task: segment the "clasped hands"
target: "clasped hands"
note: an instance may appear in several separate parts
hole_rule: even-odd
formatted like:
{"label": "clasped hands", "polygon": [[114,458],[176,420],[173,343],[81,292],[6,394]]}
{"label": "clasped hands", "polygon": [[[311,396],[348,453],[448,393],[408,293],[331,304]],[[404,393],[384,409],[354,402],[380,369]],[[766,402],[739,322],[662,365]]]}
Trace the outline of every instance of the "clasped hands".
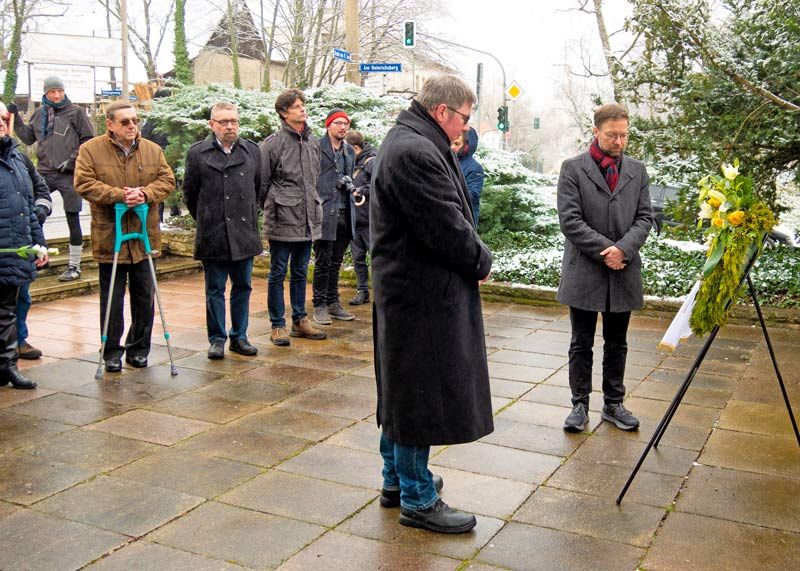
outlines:
{"label": "clasped hands", "polygon": [[617,270],[621,270],[625,268],[625,254],[623,250],[615,246],[609,246],[600,253],[604,260],[604,262],[610,269]]}
{"label": "clasped hands", "polygon": [[141,187],[127,187],[127,186],[123,188],[124,192],[124,199],[125,203],[128,207],[132,207],[146,202],[146,197]]}

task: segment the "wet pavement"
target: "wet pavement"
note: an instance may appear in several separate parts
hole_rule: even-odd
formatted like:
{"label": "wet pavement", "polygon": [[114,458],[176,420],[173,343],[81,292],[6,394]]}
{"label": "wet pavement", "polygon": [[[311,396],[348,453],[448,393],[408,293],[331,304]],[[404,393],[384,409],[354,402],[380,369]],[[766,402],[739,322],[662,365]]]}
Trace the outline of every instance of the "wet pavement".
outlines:
{"label": "wet pavement", "polygon": [[[627,376],[628,407],[642,420],[641,431],[627,434],[600,420],[602,394],[593,394],[589,433],[570,435],[560,429],[570,407],[566,370],[569,319],[564,309],[490,303],[484,305],[496,432],[473,444],[433,448],[431,469],[444,477],[443,500],[478,515],[478,526],[468,535],[443,536],[398,525],[398,509],[382,509],[377,500],[381,483],[369,306],[355,308],[356,320],[327,327],[328,341],[293,339],[290,349],[270,345],[264,280],[255,281],[249,335],[260,354],[252,359],[228,354],[223,361],[208,361],[202,277],[198,275],[161,283],[179,375],[171,378],[161,327],[157,324],[149,367],[94,379],[99,341],[97,295],[36,304],[29,315],[30,341],[46,353],[40,361],[21,363],[40,386],[35,392],[0,388],[0,569],[272,569],[615,569],[797,569],[800,546],[800,456],[760,329],[742,324],[723,328],[659,447],[652,452],[620,507],[613,502],[698,351],[697,339],[668,355],[654,350],[669,320],[650,316],[632,318]],[[800,330],[774,327],[771,333],[796,414],[800,415]],[[595,371],[601,370],[601,355],[595,351]]]}

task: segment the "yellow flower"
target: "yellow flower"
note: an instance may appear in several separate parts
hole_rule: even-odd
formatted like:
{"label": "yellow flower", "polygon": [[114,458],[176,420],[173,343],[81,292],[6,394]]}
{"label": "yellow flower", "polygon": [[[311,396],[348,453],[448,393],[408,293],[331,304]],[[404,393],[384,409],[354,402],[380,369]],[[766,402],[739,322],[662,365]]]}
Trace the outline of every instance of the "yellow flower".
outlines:
{"label": "yellow flower", "polygon": [[744,218],[744,212],[740,210],[737,210],[727,215],[727,219],[730,224],[734,226],[739,226],[743,222]]}
{"label": "yellow flower", "polygon": [[722,164],[721,169],[725,178],[729,180],[733,180],[739,175],[738,164],[730,165],[732,164]]}
{"label": "yellow flower", "polygon": [[709,198],[708,203],[712,208],[716,209],[720,207],[722,203],[718,198],[712,196],[712,197]]}
{"label": "yellow flower", "polygon": [[708,190],[709,202],[713,199],[719,202],[717,206],[722,204],[727,201],[727,196],[721,192],[713,189]]}
{"label": "yellow flower", "polygon": [[718,228],[720,228],[724,225],[724,221],[720,216],[716,215],[712,218],[711,223],[712,225]]}

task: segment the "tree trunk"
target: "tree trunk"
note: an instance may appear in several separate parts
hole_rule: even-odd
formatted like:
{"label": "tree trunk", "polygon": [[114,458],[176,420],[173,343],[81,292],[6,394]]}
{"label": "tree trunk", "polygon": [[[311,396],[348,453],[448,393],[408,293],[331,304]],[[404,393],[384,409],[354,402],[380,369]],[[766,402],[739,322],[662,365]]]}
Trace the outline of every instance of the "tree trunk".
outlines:
{"label": "tree trunk", "polygon": [[603,0],[593,0],[594,10],[603,51],[609,74],[612,86],[612,91],[616,102],[624,105],[624,101],[620,84],[620,65],[619,61],[613,54],[610,43],[609,35],[607,31],[603,14]]}
{"label": "tree trunk", "polygon": [[236,31],[236,27],[233,16],[233,9],[231,0],[228,0],[227,5],[227,20],[230,37],[231,51],[231,56],[233,68],[233,84],[234,88],[241,89],[241,82],[239,65],[238,46]]}
{"label": "tree trunk", "polygon": [[5,81],[4,83],[3,96],[4,101],[9,102],[14,100],[18,78],[17,73],[17,68],[19,63],[21,48],[21,34],[25,19],[26,0],[13,0],[12,3],[14,20],[10,45],[9,46]]}
{"label": "tree trunk", "polygon": [[186,0],[176,0],[174,22],[175,45],[173,50],[175,61],[175,71],[176,79],[184,84],[193,84],[193,75],[190,61],[188,55],[188,51],[186,43],[185,20],[185,6]]}

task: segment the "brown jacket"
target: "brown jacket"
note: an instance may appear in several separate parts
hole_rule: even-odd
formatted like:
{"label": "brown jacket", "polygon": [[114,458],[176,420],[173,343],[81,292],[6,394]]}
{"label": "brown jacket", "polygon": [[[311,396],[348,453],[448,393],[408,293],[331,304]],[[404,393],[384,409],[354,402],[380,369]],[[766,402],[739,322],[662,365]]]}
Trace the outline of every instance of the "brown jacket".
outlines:
{"label": "brown jacket", "polygon": [[[109,263],[113,261],[115,237],[115,217],[113,204],[124,201],[124,187],[142,187],[149,209],[147,220],[147,233],[154,256],[161,246],[158,210],[157,205],[175,190],[175,179],[160,146],[138,136],[132,151],[126,157],[122,149],[114,139],[106,134],[95,138],[81,145],[77,159],[74,182],[76,191],[91,204],[91,235],[94,257],[98,262]],[[145,259],[143,243],[139,240],[129,240],[122,244],[118,262],[123,263],[137,263]],[[141,227],[138,217],[130,211],[122,217],[122,233],[140,232]]]}

